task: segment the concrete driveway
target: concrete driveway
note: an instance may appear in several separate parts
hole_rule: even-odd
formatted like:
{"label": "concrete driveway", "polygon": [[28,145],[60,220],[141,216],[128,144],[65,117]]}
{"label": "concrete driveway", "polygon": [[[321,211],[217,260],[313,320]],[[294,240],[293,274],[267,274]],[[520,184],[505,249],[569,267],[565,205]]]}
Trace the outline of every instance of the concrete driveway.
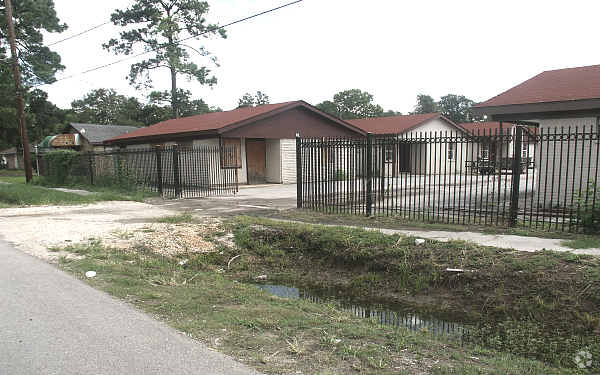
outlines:
{"label": "concrete driveway", "polygon": [[216,352],[142,313],[128,305],[90,287],[82,282],[46,263],[13,248],[0,240],[0,251],[2,258],[0,265],[0,333],[0,374],[30,374],[223,374],[247,375],[258,373],[228,357]]}
{"label": "concrete driveway", "polygon": [[164,200],[155,200],[151,202],[154,205],[168,210],[187,211],[201,215],[220,216],[241,214],[248,211],[279,210],[287,209],[296,207],[296,184],[269,184],[265,185],[241,185],[238,193],[233,196],[227,196],[192,199]]}

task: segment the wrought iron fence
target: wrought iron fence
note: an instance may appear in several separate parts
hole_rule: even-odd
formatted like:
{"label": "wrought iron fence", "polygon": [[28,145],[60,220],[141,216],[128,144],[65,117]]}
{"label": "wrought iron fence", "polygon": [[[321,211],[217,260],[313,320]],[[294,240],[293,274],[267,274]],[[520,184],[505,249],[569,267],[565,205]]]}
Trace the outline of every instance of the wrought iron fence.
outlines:
{"label": "wrought iron fence", "polygon": [[518,126],[508,132],[490,131],[479,131],[472,133],[428,132],[360,138],[297,139],[298,207],[329,213],[396,216],[411,220],[457,224],[474,224],[504,226],[520,226],[563,231],[592,231],[600,229],[600,192],[597,188],[599,144],[597,126],[567,128],[541,129]]}
{"label": "wrought iron fence", "polygon": [[[150,149],[130,149],[102,152],[80,153],[70,164],[66,176],[93,185],[114,185],[145,188],[168,198],[191,198],[234,194],[238,192],[238,167],[229,161],[237,160],[239,151],[235,146],[211,146],[205,145],[193,147],[158,147]],[[41,176],[52,176],[59,166],[52,165],[41,154],[38,159]]]}

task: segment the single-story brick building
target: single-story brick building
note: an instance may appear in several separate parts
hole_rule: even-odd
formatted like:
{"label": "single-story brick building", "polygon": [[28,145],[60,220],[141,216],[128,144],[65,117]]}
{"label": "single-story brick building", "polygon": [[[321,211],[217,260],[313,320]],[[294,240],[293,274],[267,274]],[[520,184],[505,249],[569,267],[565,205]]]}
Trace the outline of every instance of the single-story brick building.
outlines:
{"label": "single-story brick building", "polygon": [[[363,137],[367,134],[362,129],[328,114],[303,101],[294,101],[277,104],[270,104],[254,107],[245,107],[223,112],[217,112],[169,120],[116,137],[103,142],[108,146],[117,146],[128,149],[147,148],[157,145],[187,147],[206,145],[211,146],[235,146],[239,149],[237,165],[237,177],[239,182],[252,184],[265,183],[296,183],[296,147],[295,138],[297,133],[303,137]],[[210,168],[220,168],[220,166],[210,166]]]}

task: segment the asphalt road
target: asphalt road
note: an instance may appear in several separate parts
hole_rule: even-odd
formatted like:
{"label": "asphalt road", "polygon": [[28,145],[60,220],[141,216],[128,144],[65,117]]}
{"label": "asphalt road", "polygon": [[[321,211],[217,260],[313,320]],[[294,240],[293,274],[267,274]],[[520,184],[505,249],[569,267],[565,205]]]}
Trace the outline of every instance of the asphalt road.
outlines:
{"label": "asphalt road", "polygon": [[5,242],[0,240],[0,374],[18,375],[23,374],[128,374],[257,374],[226,356],[213,351],[128,305],[92,288],[49,264],[15,249]]}

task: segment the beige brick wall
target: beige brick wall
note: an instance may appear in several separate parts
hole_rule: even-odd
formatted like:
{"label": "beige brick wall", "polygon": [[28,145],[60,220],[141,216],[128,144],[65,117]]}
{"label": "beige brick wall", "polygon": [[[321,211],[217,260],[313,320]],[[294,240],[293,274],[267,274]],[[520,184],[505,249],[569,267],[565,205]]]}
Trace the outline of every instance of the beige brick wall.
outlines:
{"label": "beige brick wall", "polygon": [[296,183],[296,139],[280,139],[281,163],[281,179],[283,184],[289,184]]}

